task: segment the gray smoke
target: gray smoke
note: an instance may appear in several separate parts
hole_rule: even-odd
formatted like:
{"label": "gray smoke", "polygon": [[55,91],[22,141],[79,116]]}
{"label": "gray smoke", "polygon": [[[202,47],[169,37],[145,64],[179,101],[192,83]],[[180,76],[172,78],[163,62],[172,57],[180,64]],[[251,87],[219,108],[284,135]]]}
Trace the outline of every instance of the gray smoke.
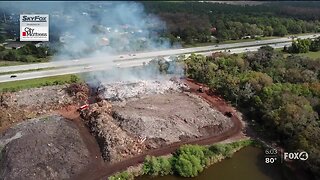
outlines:
{"label": "gray smoke", "polygon": [[[142,4],[135,2],[122,2],[120,1],[116,2],[17,2],[0,2],[1,9],[7,9],[18,14],[23,13],[42,13],[50,15],[50,39],[60,42],[56,43],[57,53],[53,60],[62,60],[86,57],[106,57],[103,61],[113,63],[107,56],[124,53],[132,53],[140,51],[157,50],[166,49],[170,48],[170,44],[168,40],[160,37],[159,34],[163,33],[166,28],[165,23],[155,16],[150,14],[146,14]],[[107,77],[113,79],[139,79],[145,77],[159,76],[159,72],[150,71],[150,69],[137,72],[134,70],[123,70],[113,69],[111,77],[109,72]],[[89,73],[92,75],[86,77],[89,79],[94,76],[98,79],[106,79],[99,73]]]}

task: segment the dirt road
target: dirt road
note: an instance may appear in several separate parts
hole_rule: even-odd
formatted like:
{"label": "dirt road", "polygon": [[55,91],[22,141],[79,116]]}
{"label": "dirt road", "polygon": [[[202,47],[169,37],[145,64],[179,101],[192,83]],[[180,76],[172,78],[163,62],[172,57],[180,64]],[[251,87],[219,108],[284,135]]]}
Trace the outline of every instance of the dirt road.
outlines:
{"label": "dirt road", "polygon": [[[109,176],[116,172],[124,170],[129,167],[143,162],[146,155],[159,156],[169,154],[173,152],[183,144],[193,144],[206,145],[211,144],[225,140],[240,134],[243,126],[239,118],[235,114],[235,109],[229,105],[222,99],[216,96],[210,95],[207,87],[203,85],[205,92],[201,93],[197,91],[201,84],[195,82],[190,79],[185,79],[183,80],[190,88],[190,92],[194,93],[198,95],[208,102],[211,106],[215,108],[224,114],[231,111],[233,115],[231,119],[234,125],[227,131],[218,135],[212,136],[203,137],[175,143],[168,145],[158,149],[154,149],[134,157],[118,163],[112,164],[101,163],[100,157],[87,169],[86,169],[81,173],[77,175],[71,179],[84,180],[94,180],[105,179]],[[96,147],[93,149],[96,149],[98,144],[94,145],[90,143],[91,148],[91,152],[96,155],[98,154],[96,150],[92,150],[92,145]],[[89,132],[83,132],[84,129],[81,128],[83,133],[87,134]],[[93,141],[89,140],[88,143]]]}

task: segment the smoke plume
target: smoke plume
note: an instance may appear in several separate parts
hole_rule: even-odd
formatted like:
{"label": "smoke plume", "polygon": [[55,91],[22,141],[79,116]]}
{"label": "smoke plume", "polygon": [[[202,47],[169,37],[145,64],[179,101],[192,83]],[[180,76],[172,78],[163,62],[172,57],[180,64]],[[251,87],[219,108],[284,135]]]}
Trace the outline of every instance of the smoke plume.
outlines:
{"label": "smoke plume", "polygon": [[[50,18],[50,40],[52,44],[57,50],[54,60],[62,60],[86,57],[105,57],[102,61],[113,63],[107,56],[124,53],[131,53],[145,51],[166,49],[170,48],[170,44],[168,40],[159,36],[166,30],[165,23],[155,16],[151,14],[146,14],[142,4],[135,2],[123,2],[120,1],[116,2],[18,2],[0,2],[1,9],[9,14],[14,12],[18,16],[22,13],[49,14]],[[137,72],[132,70],[122,70],[114,69],[107,75],[108,79],[139,79],[145,77],[151,77],[160,73],[147,70]],[[103,80],[107,77],[100,74],[102,73],[91,73],[92,75],[85,77],[89,79],[93,77]]]}

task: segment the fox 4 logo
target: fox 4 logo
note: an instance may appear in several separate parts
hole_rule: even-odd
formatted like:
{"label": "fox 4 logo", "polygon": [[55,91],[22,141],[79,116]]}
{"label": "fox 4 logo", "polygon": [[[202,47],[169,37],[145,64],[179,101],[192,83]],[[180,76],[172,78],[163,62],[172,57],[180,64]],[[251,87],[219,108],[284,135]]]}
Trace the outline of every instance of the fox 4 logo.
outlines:
{"label": "fox 4 logo", "polygon": [[284,152],[284,160],[300,160],[304,161],[308,159],[308,153],[304,151],[300,152]]}

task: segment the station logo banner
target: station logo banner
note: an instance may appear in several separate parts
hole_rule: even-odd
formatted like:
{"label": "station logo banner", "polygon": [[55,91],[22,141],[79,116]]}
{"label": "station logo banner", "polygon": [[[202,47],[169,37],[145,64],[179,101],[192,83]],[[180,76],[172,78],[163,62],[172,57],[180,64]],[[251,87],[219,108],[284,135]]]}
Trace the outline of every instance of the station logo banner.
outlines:
{"label": "station logo banner", "polygon": [[20,41],[49,41],[49,15],[47,14],[21,14],[20,17]]}

